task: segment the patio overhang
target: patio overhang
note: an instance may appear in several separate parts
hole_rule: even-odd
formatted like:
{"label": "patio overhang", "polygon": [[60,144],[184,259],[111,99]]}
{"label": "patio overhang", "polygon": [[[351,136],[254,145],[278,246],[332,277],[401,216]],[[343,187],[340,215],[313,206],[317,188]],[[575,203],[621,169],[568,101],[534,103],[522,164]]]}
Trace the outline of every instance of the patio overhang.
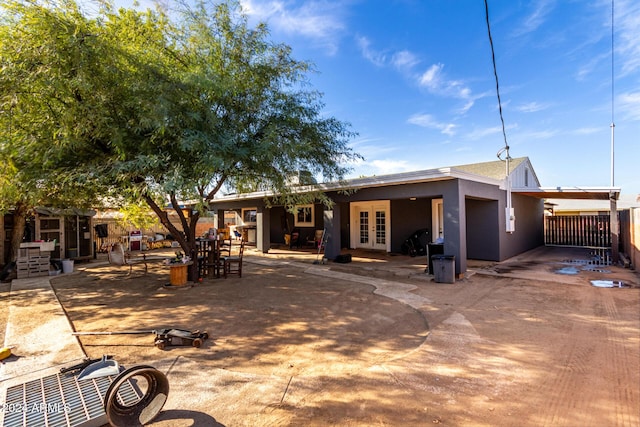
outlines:
{"label": "patio overhang", "polygon": [[597,200],[619,200],[621,188],[617,187],[541,187],[536,189],[528,188],[524,188],[520,189],[516,188],[512,189],[512,193],[535,197],[542,199],[574,199]]}

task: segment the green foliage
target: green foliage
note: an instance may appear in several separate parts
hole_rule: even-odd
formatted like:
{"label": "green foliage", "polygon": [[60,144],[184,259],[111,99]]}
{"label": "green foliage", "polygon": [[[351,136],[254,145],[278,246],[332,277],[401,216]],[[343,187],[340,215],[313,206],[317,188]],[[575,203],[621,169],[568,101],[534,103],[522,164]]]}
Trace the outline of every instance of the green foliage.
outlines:
{"label": "green foliage", "polygon": [[[324,116],[320,93],[304,89],[306,74],[313,71],[310,63],[293,59],[289,46],[270,42],[265,24],[250,28],[236,1],[218,3],[198,2],[191,8],[184,5],[171,17],[160,10],[117,9],[107,1],[94,17],[84,15],[74,1],[55,2],[7,1],[0,6],[0,103],[2,131],[0,153],[18,170],[22,188],[40,188],[50,203],[92,204],[103,198],[135,206],[143,199],[164,222],[163,208],[167,202],[190,201],[196,205],[196,219],[223,186],[240,192],[264,189],[280,194],[288,206],[310,198],[323,198],[311,179],[306,194],[293,192],[288,178],[302,170],[325,180],[340,180],[347,171],[345,165],[360,157],[347,146],[354,134],[346,123]],[[182,218],[183,231],[190,239],[195,234],[194,219]]]}
{"label": "green foliage", "polygon": [[116,219],[116,221],[120,226],[120,227],[126,230],[131,228],[144,230],[145,229],[150,229],[158,222],[148,205],[141,203],[135,204],[131,203],[122,207],[119,211],[123,216]]}

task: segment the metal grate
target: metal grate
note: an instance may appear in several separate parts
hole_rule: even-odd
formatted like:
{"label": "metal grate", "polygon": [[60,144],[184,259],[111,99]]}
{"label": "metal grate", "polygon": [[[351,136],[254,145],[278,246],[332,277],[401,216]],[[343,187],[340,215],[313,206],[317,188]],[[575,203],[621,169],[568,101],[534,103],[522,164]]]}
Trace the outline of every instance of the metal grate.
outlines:
{"label": "metal grate", "polygon": [[[104,396],[110,384],[116,377],[112,376],[89,379],[77,380],[77,376],[73,375],[55,374],[13,386],[7,389],[5,403],[0,407],[3,415],[3,427],[24,427],[33,426],[56,427],[74,427],[78,426],[89,427],[98,427],[107,423],[103,405]],[[143,394],[133,380],[129,380],[119,388],[118,399],[122,405],[132,405],[139,401]]]}
{"label": "metal grate", "polygon": [[574,264],[586,266],[608,266],[612,265],[611,254],[609,249],[603,248],[593,248],[590,253],[590,259],[574,259],[564,260],[561,262],[568,264]]}

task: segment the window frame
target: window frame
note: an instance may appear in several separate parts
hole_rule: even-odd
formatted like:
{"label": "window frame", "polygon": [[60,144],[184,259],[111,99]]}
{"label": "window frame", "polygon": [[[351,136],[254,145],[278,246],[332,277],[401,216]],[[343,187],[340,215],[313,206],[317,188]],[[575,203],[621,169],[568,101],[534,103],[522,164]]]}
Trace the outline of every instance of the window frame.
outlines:
{"label": "window frame", "polygon": [[[250,207],[248,208],[242,208],[241,212],[241,216],[242,224],[245,225],[256,225],[257,223],[257,207]],[[246,216],[245,217],[246,213],[251,212],[252,210],[255,214],[254,215],[254,221],[247,221],[245,220]]]}
{"label": "window frame", "polygon": [[[294,215],[294,227],[315,227],[315,204],[306,204],[304,205],[296,205],[296,211]],[[305,210],[303,209],[309,209],[308,219],[307,215],[300,211]],[[302,222],[299,218],[302,213],[304,216]]]}

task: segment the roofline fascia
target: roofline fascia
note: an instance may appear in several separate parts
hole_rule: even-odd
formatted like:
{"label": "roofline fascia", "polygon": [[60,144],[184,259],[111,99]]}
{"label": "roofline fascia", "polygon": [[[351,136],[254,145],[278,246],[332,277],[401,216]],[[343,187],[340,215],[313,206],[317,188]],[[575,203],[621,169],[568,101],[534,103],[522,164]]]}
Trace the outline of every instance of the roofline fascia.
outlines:
{"label": "roofline fascia", "polygon": [[[462,171],[453,167],[442,168],[369,177],[348,179],[342,182],[332,182],[296,187],[293,192],[297,194],[301,194],[316,191],[326,192],[333,191],[344,191],[408,184],[412,184],[454,179],[460,179],[498,186],[504,190],[504,180],[487,177]],[[272,191],[255,192],[222,196],[211,201],[210,203],[249,200],[273,197],[277,195]]]}

